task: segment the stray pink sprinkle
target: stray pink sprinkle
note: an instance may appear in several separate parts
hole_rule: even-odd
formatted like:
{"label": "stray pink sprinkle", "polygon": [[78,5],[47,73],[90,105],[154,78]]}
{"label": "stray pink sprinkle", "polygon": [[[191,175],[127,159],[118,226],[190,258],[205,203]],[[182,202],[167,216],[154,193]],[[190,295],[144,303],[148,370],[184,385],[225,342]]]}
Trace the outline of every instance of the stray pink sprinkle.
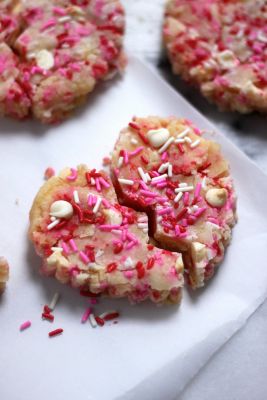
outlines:
{"label": "stray pink sprinkle", "polygon": [[96,190],[99,192],[101,192],[101,188],[99,180],[99,178],[96,178],[95,180],[96,186]]}
{"label": "stray pink sprinkle", "polygon": [[110,186],[110,185],[103,177],[99,177],[99,180],[100,184],[106,188],[109,188]]}
{"label": "stray pink sprinkle", "polygon": [[200,184],[199,182],[196,187],[194,195],[195,199],[197,199],[199,197],[202,186],[201,182]]}
{"label": "stray pink sprinkle", "polygon": [[77,179],[78,173],[77,169],[71,168],[71,173],[67,178],[68,181],[75,181]]}
{"label": "stray pink sprinkle", "polygon": [[119,225],[112,225],[107,224],[105,225],[101,225],[99,226],[100,230],[109,232],[110,231],[114,230],[121,229],[121,226]]}
{"label": "stray pink sprinkle", "polygon": [[139,154],[139,153],[143,151],[144,147],[142,146],[143,147],[139,147],[135,150],[129,153],[129,156],[135,156]]}
{"label": "stray pink sprinkle", "polygon": [[68,255],[70,252],[70,250],[68,246],[65,242],[62,242],[62,248],[65,254]]}
{"label": "stray pink sprinkle", "polygon": [[139,180],[141,181],[139,183],[143,190],[148,190],[149,188],[148,187],[143,180]]}
{"label": "stray pink sprinkle", "polygon": [[168,155],[166,151],[164,152],[163,153],[161,157],[161,160],[164,161],[166,161],[168,157]]}
{"label": "stray pink sprinkle", "polygon": [[166,208],[165,208],[158,211],[158,215],[162,216],[163,215],[168,214],[172,212],[172,208],[170,207]]}
{"label": "stray pink sprinkle", "polygon": [[188,206],[189,204],[189,192],[185,192],[183,198],[183,200],[184,206]]}
{"label": "stray pink sprinkle", "polygon": [[30,327],[31,325],[31,321],[28,321],[24,322],[22,325],[21,323],[20,330],[21,331],[22,331]]}
{"label": "stray pink sprinkle", "polygon": [[166,183],[166,178],[163,178],[156,181],[152,182],[151,181],[151,185],[154,186],[158,186],[159,184]]}
{"label": "stray pink sprinkle", "polygon": [[140,194],[144,195],[145,197],[149,197],[153,198],[157,197],[157,194],[147,190],[140,190]]}
{"label": "stray pink sprinkle", "polygon": [[82,316],[81,323],[83,323],[87,322],[88,319],[92,311],[92,310],[90,307],[86,309]]}
{"label": "stray pink sprinkle", "polygon": [[71,248],[74,252],[77,252],[78,250],[77,246],[74,240],[72,238],[69,242],[69,244]]}
{"label": "stray pink sprinkle", "polygon": [[44,178],[47,180],[54,176],[55,175],[55,171],[52,167],[48,167],[45,171],[44,174]]}
{"label": "stray pink sprinkle", "polygon": [[86,254],[82,251],[80,251],[79,254],[80,259],[85,263],[83,264],[88,264],[90,261]]}

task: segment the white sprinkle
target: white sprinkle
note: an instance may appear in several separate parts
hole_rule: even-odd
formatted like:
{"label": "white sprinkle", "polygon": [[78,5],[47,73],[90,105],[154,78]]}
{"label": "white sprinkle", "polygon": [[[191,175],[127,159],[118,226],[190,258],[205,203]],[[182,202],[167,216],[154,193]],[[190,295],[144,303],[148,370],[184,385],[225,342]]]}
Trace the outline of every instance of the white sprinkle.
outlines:
{"label": "white sprinkle", "polygon": [[118,236],[121,236],[122,231],[121,230],[113,229],[112,228],[111,233],[112,233]]}
{"label": "white sprinkle", "polygon": [[80,202],[79,195],[77,190],[76,189],[73,193],[73,197],[76,204],[80,204]]}
{"label": "white sprinkle", "polygon": [[186,128],[184,131],[179,134],[178,134],[177,138],[183,138],[190,132],[190,128]]}
{"label": "white sprinkle", "polygon": [[165,174],[152,178],[152,182],[155,182],[160,181],[168,177],[168,175],[166,174]]}
{"label": "white sprinkle", "polygon": [[47,226],[47,229],[50,230],[54,228],[60,221],[61,220],[57,219],[51,223]]}
{"label": "white sprinkle", "polygon": [[170,137],[166,142],[159,150],[159,152],[158,150],[159,154],[161,154],[168,149],[169,146],[174,142],[174,138],[172,137]]}
{"label": "white sprinkle", "polygon": [[93,212],[95,215],[98,211],[102,202],[102,198],[98,197],[95,205],[93,209]]}
{"label": "white sprinkle", "polygon": [[133,180],[123,179],[118,179],[119,183],[130,186],[134,185],[134,181]]}
{"label": "white sprinkle", "polygon": [[64,250],[60,247],[51,247],[51,250],[54,252],[61,252]]}
{"label": "white sprinkle", "polygon": [[89,320],[92,327],[95,328],[97,327],[97,324],[94,314],[91,313],[89,316]]}
{"label": "white sprinkle", "polygon": [[148,225],[148,224],[144,222],[142,223],[138,223],[138,228],[142,229],[146,229]]}
{"label": "white sprinkle", "polygon": [[179,192],[176,197],[175,196],[174,202],[177,203],[180,201],[183,196],[183,193],[181,192]]}
{"label": "white sprinkle", "polygon": [[181,143],[185,143],[185,139],[179,138],[175,140],[175,142],[176,144]]}
{"label": "white sprinkle", "polygon": [[104,251],[100,249],[98,250],[97,251],[95,255],[96,259],[97,258],[101,257],[104,253]]}
{"label": "white sprinkle", "polygon": [[91,185],[95,185],[95,180],[92,176],[91,179]]}
{"label": "white sprinkle", "polygon": [[63,16],[59,18],[58,17],[58,22],[61,23],[63,23],[71,20],[71,17],[68,15],[64,16]]}
{"label": "white sprinkle", "polygon": [[149,173],[146,173],[147,181],[150,182],[151,181],[151,177],[150,177]]}
{"label": "white sprinkle", "polygon": [[124,264],[126,268],[133,268],[134,264],[132,259],[133,258],[129,257],[125,260]]}
{"label": "white sprinkle", "polygon": [[131,143],[135,145],[139,143],[138,142],[135,138],[132,138],[131,141]]}
{"label": "white sprinkle", "polygon": [[183,187],[177,188],[175,189],[175,193],[185,192],[189,192],[193,190],[195,188],[192,186],[186,186],[188,187]]}
{"label": "white sprinkle", "polygon": [[138,167],[138,172],[142,180],[146,183],[147,183],[147,177],[146,172],[145,174],[142,168],[143,167]]}
{"label": "white sprinkle", "polygon": [[199,208],[199,206],[195,205],[194,204],[191,208],[193,212],[197,211]]}
{"label": "white sprinkle", "polygon": [[53,297],[49,305],[49,308],[52,310],[54,310],[57,303],[60,297],[59,293],[57,292],[56,292]]}
{"label": "white sprinkle", "polygon": [[117,167],[120,168],[122,167],[124,160],[124,158],[123,157],[119,157]]}
{"label": "white sprinkle", "polygon": [[162,173],[166,171],[167,170],[170,163],[168,162],[163,164],[159,167],[158,172],[161,173]]}
{"label": "white sprinkle", "polygon": [[197,139],[197,140],[190,145],[190,146],[192,149],[196,147],[200,144],[200,139]]}
{"label": "white sprinkle", "polygon": [[207,188],[206,181],[207,180],[206,176],[205,176],[202,181],[202,188],[205,189]]}
{"label": "white sprinkle", "polygon": [[168,169],[168,176],[171,177],[173,176],[173,168],[172,164],[169,164]]}
{"label": "white sprinkle", "polygon": [[192,144],[190,143],[192,143],[192,139],[188,137],[184,137],[186,138],[184,139],[186,143]]}
{"label": "white sprinkle", "polygon": [[189,185],[186,183],[181,183],[180,182],[179,187],[186,187]]}

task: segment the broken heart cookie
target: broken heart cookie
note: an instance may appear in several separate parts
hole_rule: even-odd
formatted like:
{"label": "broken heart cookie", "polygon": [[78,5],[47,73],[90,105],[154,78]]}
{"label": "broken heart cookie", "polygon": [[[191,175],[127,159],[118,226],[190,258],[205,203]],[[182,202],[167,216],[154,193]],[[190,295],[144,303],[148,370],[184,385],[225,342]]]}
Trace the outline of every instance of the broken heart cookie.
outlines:
{"label": "broken heart cookie", "polygon": [[169,58],[172,64],[173,72],[182,76],[182,78],[200,88],[202,94],[210,100],[218,104],[221,109],[237,111],[244,113],[254,111],[267,112],[267,84],[266,65],[267,31],[266,25],[267,15],[267,1],[239,0],[232,1],[210,0],[169,0],[166,7],[165,20],[163,34]]}
{"label": "broken heart cookie", "polygon": [[203,137],[200,131],[187,120],[172,118],[163,119],[156,117],[134,118],[129,124],[127,128],[123,129],[115,146],[112,158],[113,181],[121,204],[146,213],[149,218],[150,234],[157,242],[159,247],[183,253],[187,279],[192,288],[202,287],[205,281],[213,275],[215,267],[223,260],[226,248],[230,241],[232,228],[236,222],[236,197],[227,161],[223,157],[218,144]]}
{"label": "broken heart cookie", "polygon": [[34,201],[30,214],[30,224],[29,235],[34,244],[36,251],[43,259],[42,269],[45,274],[55,276],[61,283],[68,283],[83,290],[96,294],[104,294],[114,297],[127,297],[135,303],[149,298],[156,303],[176,303],[180,301],[183,282],[183,263],[181,254],[171,252],[157,248],[149,243],[147,214],[119,205],[111,182],[104,172],[89,169],[85,166],[79,166],[77,170],[68,168],[62,171],[59,176],[50,178],[41,188]]}
{"label": "broken heart cookie", "polygon": [[0,114],[21,119],[31,115],[45,123],[55,123],[64,119],[78,106],[86,100],[88,94],[92,92],[97,82],[111,78],[124,66],[125,61],[122,49],[122,42],[124,30],[124,11],[119,0],[99,0],[78,2],[74,0],[55,0],[51,1],[43,0],[21,0],[23,1],[5,2],[0,8],[0,44],[1,48],[0,63],[1,76],[0,81]]}

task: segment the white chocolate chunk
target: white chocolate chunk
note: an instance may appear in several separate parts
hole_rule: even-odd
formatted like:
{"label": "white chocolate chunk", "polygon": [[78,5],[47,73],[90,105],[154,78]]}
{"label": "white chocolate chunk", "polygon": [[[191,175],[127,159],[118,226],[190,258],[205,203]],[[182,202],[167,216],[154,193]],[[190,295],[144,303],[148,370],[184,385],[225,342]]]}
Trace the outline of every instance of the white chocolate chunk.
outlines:
{"label": "white chocolate chunk", "polygon": [[206,258],[207,252],[206,246],[203,244],[198,242],[194,242],[193,244],[192,242],[192,248],[191,246],[192,252],[192,258],[195,263],[199,263],[203,261]]}
{"label": "white chocolate chunk", "polygon": [[54,58],[52,53],[45,49],[41,50],[36,54],[36,62],[39,67],[46,70],[53,68],[54,64]]}
{"label": "white chocolate chunk", "polygon": [[60,201],[55,201],[51,206],[50,211],[50,215],[53,217],[60,218],[64,218],[69,219],[72,217],[73,213],[73,209],[72,205],[68,202],[63,200],[58,200]]}
{"label": "white chocolate chunk", "polygon": [[148,133],[148,138],[149,142],[153,147],[158,148],[165,144],[168,139],[170,135],[170,134],[168,130],[164,128],[159,128],[161,129],[154,130],[150,130]]}
{"label": "white chocolate chunk", "polygon": [[47,264],[52,267],[68,267],[70,264],[68,260],[64,257],[60,251],[55,251],[54,253],[50,255],[47,259]]}
{"label": "white chocolate chunk", "polygon": [[225,50],[217,54],[217,59],[221,67],[225,69],[230,69],[236,66],[238,61],[237,60],[233,52],[229,50]]}
{"label": "white chocolate chunk", "polygon": [[220,208],[224,206],[227,200],[227,196],[228,194],[226,189],[222,189],[214,188],[208,190],[205,197],[206,197],[206,201],[212,206],[218,208]]}
{"label": "white chocolate chunk", "polygon": [[103,212],[106,218],[106,222],[109,224],[114,225],[121,225],[122,221],[122,218],[121,213],[117,212],[116,210],[110,209],[105,209]]}

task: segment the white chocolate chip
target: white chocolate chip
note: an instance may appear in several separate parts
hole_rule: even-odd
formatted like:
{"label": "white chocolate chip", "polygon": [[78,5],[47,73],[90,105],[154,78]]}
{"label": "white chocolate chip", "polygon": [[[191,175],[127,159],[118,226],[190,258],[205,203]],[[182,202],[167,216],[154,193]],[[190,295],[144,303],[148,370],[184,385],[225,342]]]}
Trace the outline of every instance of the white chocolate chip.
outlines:
{"label": "white chocolate chip", "polygon": [[206,201],[212,206],[218,208],[220,208],[224,206],[227,200],[227,196],[228,194],[226,189],[223,189],[213,188],[208,190],[205,197],[206,197]]}
{"label": "white chocolate chip", "polygon": [[70,262],[64,257],[60,251],[56,251],[47,258],[47,262],[48,266],[53,267],[68,267],[70,264]]}
{"label": "white chocolate chip", "polygon": [[72,217],[73,213],[73,209],[72,205],[68,202],[63,200],[58,200],[60,201],[55,201],[51,206],[50,211],[50,215],[57,218],[64,218],[69,219]]}
{"label": "white chocolate chip", "polygon": [[230,69],[234,67],[238,64],[238,61],[235,56],[233,52],[229,50],[225,50],[217,54],[217,58],[218,62],[222,68],[226,69]]}
{"label": "white chocolate chip", "polygon": [[114,225],[121,225],[122,221],[122,217],[120,213],[119,212],[112,209],[105,209],[103,212],[106,218],[106,222],[109,224]]}
{"label": "white chocolate chip", "polygon": [[168,130],[164,128],[159,128],[161,129],[154,130],[150,130],[148,133],[148,139],[150,143],[153,147],[158,148],[165,144],[168,139],[170,135],[170,134]]}
{"label": "white chocolate chip", "polygon": [[54,67],[54,58],[52,53],[45,49],[42,50],[40,50],[36,55],[36,61],[38,66],[43,69],[48,70]]}
{"label": "white chocolate chip", "polygon": [[205,245],[199,242],[193,242],[192,245],[191,249],[192,251],[192,258],[195,264],[196,263],[200,263],[206,258],[207,254],[207,250]]}

